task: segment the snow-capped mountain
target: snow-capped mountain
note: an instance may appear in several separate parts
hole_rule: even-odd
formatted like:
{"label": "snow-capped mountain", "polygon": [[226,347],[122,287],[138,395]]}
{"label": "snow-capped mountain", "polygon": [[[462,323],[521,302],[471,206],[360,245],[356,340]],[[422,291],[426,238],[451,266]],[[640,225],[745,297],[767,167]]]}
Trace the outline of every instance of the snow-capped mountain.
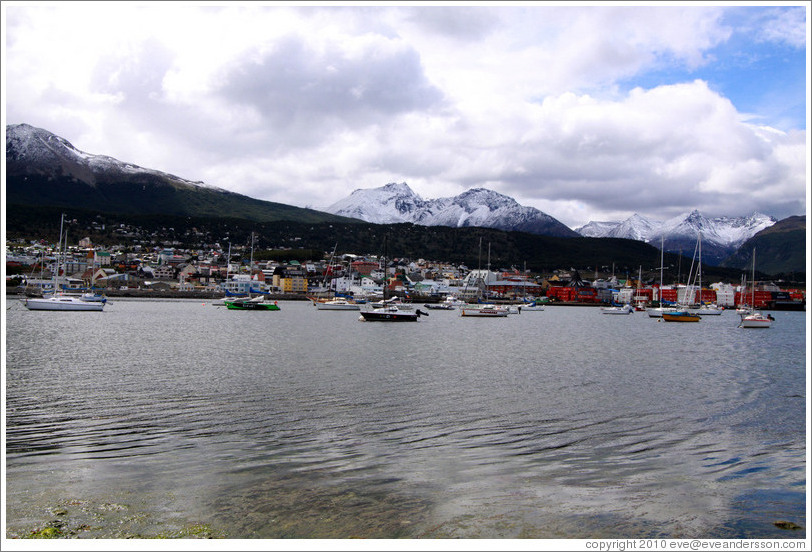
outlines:
{"label": "snow-capped mountain", "polygon": [[14,124],[6,126],[6,149],[7,161],[24,160],[27,169],[39,172],[57,169],[64,175],[84,180],[93,186],[99,174],[113,175],[117,174],[140,175],[150,175],[169,180],[178,185],[191,186],[203,186],[216,189],[201,182],[194,182],[156,170],[148,169],[107,156],[86,153],[74,147],[69,141],[50,132],[27,124]]}
{"label": "snow-capped mountain", "polygon": [[415,218],[424,214],[428,208],[427,202],[414,193],[406,183],[391,183],[382,187],[371,189],[357,189],[349,196],[335,203],[325,211],[332,213],[354,218],[377,224],[415,222]]}
{"label": "snow-capped mountain", "polygon": [[584,237],[607,237],[608,233],[619,226],[620,222],[608,221],[591,221],[583,226],[575,229],[575,231],[580,235]]}
{"label": "snow-capped mountain", "polygon": [[327,213],[360,219],[369,222],[383,224],[407,222],[426,226],[483,227],[561,237],[578,237],[576,233],[559,221],[535,208],[522,206],[512,198],[490,190],[479,188],[469,190],[455,197],[426,200],[417,195],[406,183],[391,183],[381,187],[372,189],[357,189],[349,196],[335,203],[326,209]]}
{"label": "snow-capped mountain", "polygon": [[662,243],[665,250],[669,252],[681,252],[689,256],[693,252],[701,235],[702,254],[703,262],[712,265],[720,262],[758,232],[775,224],[776,219],[760,213],[754,213],[745,217],[720,217],[709,219],[696,210],[665,221],[653,221],[636,214],[621,222],[591,222],[575,230],[581,235],[588,237],[615,237],[643,241],[659,248]]}
{"label": "snow-capped mountain", "polygon": [[57,206],[126,214],[160,214],[207,217],[232,217],[260,221],[289,220],[315,222],[332,221],[345,223],[349,220],[318,211],[255,199],[200,182],[195,182],[163,172],[138,166],[103,155],[90,154],[77,149],[68,141],[48,131],[25,124],[6,125],[6,158],[5,186],[7,204],[29,206]]}

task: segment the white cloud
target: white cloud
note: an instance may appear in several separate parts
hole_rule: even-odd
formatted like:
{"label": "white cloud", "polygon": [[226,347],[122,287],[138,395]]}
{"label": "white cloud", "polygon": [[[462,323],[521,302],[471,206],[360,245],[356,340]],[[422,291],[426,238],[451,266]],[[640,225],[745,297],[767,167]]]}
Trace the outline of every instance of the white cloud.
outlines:
{"label": "white cloud", "polygon": [[[622,92],[617,87],[651,71],[682,73],[718,62],[710,52],[735,32],[721,7],[571,6],[377,7],[268,7],[261,4],[198,7],[184,4],[4,5],[6,113],[8,123],[26,122],[61,135],[85,151],[103,154],[271,201],[324,208],[358,188],[405,180],[424,197],[452,196],[472,186],[489,187],[541,209],[571,226],[638,213],[661,219],[695,207],[709,214],[742,214],[757,209],[780,217],[805,212],[806,131],[783,133],[747,124],[730,101],[700,81],[685,79]],[[799,43],[803,10],[760,12],[759,39]]]}
{"label": "white cloud", "polygon": [[767,12],[757,32],[757,36],[760,40],[774,42],[784,43],[797,48],[801,48],[805,47],[807,38],[806,25],[806,18],[803,10],[786,10],[774,9]]}

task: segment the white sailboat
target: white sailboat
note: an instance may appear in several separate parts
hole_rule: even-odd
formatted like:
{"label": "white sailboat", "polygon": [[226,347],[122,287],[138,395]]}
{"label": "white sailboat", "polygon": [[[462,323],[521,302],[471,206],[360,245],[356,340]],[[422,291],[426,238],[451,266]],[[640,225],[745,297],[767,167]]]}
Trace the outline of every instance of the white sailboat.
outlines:
{"label": "white sailboat", "polygon": [[664,263],[664,236],[661,234],[661,251],[660,274],[659,303],[659,307],[649,307],[645,309],[650,318],[662,318],[664,312],[671,312],[675,310],[673,307],[664,307],[662,294],[664,277],[663,279]]}
{"label": "white sailboat", "polygon": [[774,319],[771,315],[765,315],[755,309],[755,247],[753,253],[753,257],[752,280],[751,284],[752,290],[751,300],[749,310],[741,314],[741,319],[739,327],[746,328],[770,328],[771,324]]}
{"label": "white sailboat", "polygon": [[53,286],[54,291],[51,295],[46,297],[26,298],[23,303],[28,310],[53,311],[103,311],[106,301],[89,301],[84,299],[80,296],[73,296],[64,294],[59,288],[58,283],[59,270],[64,260],[64,254],[62,251],[62,238],[64,223],[64,213],[61,218],[60,227],[59,248],[57,255]]}
{"label": "white sailboat", "polygon": [[702,316],[717,315],[721,315],[724,310],[723,308],[719,307],[714,303],[710,304],[706,304],[702,299],[702,264],[701,241],[701,231],[698,235],[698,239],[699,259],[697,272],[698,276],[699,290],[698,306],[688,308],[688,312],[692,314],[698,314]]}
{"label": "white sailboat", "polygon": [[[360,310],[360,305],[353,300],[349,300],[341,297],[337,297],[335,293],[334,283],[328,283],[327,278],[327,271],[325,271],[322,287],[330,289],[328,297],[317,297],[313,296],[309,297],[314,306],[319,310],[327,310],[331,311],[342,310],[352,310],[356,311]],[[337,247],[337,242],[329,261],[329,267],[332,268]]]}

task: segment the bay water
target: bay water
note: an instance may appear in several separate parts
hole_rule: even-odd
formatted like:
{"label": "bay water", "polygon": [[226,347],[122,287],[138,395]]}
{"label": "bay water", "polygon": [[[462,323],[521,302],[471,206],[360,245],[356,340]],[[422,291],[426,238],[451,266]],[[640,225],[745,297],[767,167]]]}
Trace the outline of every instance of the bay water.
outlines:
{"label": "bay water", "polygon": [[770,329],[741,329],[733,311],[692,324],[666,323],[643,314],[604,315],[596,308],[557,306],[496,319],[459,317],[459,311],[432,311],[416,323],[361,322],[357,311],[318,311],[308,302],[282,301],[276,312],[231,311],[207,301],[112,299],[102,313],[28,312],[18,299],[8,298],[5,314],[6,508],[8,538],[30,536],[48,526],[75,538],[206,536],[233,538],[804,538],[806,534],[806,312],[778,312]]}

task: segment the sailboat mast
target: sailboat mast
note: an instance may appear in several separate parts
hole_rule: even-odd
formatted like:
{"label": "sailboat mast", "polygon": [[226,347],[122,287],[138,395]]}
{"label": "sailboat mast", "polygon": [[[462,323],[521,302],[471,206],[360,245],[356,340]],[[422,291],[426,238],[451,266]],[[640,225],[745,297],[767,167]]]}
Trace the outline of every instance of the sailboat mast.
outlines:
{"label": "sailboat mast", "polygon": [[387,269],[386,262],[388,251],[387,252],[388,242],[388,235],[385,234],[384,241],[384,253],[382,266],[383,270],[383,283],[382,287],[383,295],[383,301],[385,302],[387,298],[387,293],[388,273]]}
{"label": "sailboat mast", "polygon": [[754,311],[755,309],[755,247],[753,250],[753,257],[752,280],[752,292],[751,307]]}
{"label": "sailboat mast", "polygon": [[660,303],[660,307],[662,307],[662,293],[663,283],[664,261],[664,235],[661,235],[661,251],[660,274],[660,286],[659,295],[658,299]]}
{"label": "sailboat mast", "polygon": [[701,237],[701,233],[700,231],[698,237],[699,259],[698,271],[699,277],[699,295],[698,302],[700,306],[703,304],[702,295],[702,260]]}
{"label": "sailboat mast", "polygon": [[251,278],[253,273],[253,263],[254,241],[254,233],[252,230],[251,239],[251,248],[249,264],[249,278]]}
{"label": "sailboat mast", "polygon": [[62,246],[63,234],[64,220],[65,216],[64,213],[61,215],[59,239],[56,257],[56,267],[53,284],[54,288],[53,292],[56,294],[59,288],[59,275],[60,269],[62,262]]}

